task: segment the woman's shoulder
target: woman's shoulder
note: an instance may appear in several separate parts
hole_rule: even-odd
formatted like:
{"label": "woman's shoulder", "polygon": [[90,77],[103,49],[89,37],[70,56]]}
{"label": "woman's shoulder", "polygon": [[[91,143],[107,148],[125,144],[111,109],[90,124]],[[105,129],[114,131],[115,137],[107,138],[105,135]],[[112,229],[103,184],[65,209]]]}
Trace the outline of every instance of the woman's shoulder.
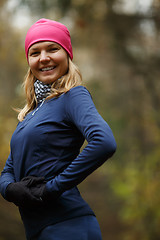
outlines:
{"label": "woman's shoulder", "polygon": [[71,97],[80,96],[88,95],[91,96],[90,92],[89,91],[85,86],[81,85],[74,87],[69,90],[66,94],[67,97]]}
{"label": "woman's shoulder", "polygon": [[79,86],[72,87],[68,92],[80,91],[87,90],[87,88],[86,87],[82,85],[77,85]]}
{"label": "woman's shoulder", "polygon": [[85,86],[80,85],[75,87],[74,87],[68,91],[65,95],[64,104],[65,102],[65,107],[66,111],[71,111],[75,110],[76,113],[82,111],[84,112],[84,107],[86,110],[88,106],[89,108],[94,105],[91,94]]}

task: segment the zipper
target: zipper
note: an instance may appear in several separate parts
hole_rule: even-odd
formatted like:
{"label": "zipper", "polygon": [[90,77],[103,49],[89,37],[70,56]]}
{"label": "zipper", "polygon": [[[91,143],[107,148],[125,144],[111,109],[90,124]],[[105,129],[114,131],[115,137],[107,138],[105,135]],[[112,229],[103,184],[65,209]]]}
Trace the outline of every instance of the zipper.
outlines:
{"label": "zipper", "polygon": [[44,99],[41,104],[40,103],[39,107],[36,108],[32,114],[33,117],[35,113],[41,108],[45,101]]}

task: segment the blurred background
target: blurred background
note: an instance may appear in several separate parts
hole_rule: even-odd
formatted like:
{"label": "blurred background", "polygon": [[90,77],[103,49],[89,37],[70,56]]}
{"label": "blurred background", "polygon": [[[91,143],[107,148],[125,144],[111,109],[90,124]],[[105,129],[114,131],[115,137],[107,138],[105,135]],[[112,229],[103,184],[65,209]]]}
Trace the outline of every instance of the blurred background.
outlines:
{"label": "blurred background", "polygon": [[[74,55],[74,61],[79,67],[83,75],[83,83],[90,91],[97,109],[113,130],[118,146],[116,154],[100,168],[87,178],[79,187],[84,198],[95,211],[102,231],[103,240],[160,240],[160,234],[160,115],[159,111],[160,105],[160,0],[33,0],[0,0],[0,132],[0,170],[2,170],[9,153],[9,142],[17,123],[17,114],[13,111],[13,107],[22,107],[25,102],[21,85],[28,67],[25,57],[24,48],[24,41],[26,33],[31,24],[43,17],[59,21],[65,24],[71,32]],[[24,229],[17,208],[0,197],[0,240],[21,240],[25,239]]]}

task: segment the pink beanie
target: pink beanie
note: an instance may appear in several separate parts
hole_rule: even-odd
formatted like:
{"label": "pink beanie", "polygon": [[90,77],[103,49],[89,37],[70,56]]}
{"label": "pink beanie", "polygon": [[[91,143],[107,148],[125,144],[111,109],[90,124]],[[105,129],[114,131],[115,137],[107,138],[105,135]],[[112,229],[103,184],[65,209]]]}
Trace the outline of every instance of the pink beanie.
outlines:
{"label": "pink beanie", "polygon": [[43,18],[39,20],[31,26],[27,33],[25,41],[25,51],[27,59],[28,61],[28,51],[32,44],[43,41],[52,41],[57,43],[63,47],[67,52],[72,60],[73,59],[73,55],[71,41],[70,34],[66,26],[58,22]]}

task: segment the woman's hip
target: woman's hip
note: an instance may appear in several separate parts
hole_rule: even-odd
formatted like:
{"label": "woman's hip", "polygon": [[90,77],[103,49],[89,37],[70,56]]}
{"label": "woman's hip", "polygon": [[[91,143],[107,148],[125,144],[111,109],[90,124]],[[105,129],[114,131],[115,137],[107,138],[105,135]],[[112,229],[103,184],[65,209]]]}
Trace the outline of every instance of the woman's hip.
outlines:
{"label": "woman's hip", "polygon": [[97,220],[95,216],[89,215],[85,216],[83,216],[71,219],[52,225],[50,225],[44,228],[39,235],[35,238],[32,240],[102,240],[100,228]]}

